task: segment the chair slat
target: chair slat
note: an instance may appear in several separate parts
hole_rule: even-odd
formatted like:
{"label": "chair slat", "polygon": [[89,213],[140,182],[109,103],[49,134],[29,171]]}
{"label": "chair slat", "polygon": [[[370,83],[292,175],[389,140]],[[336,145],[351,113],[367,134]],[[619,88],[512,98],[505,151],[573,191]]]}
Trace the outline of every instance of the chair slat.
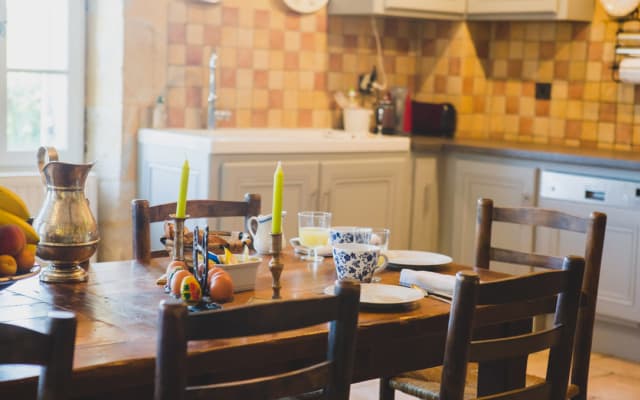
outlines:
{"label": "chair slat", "polygon": [[552,269],[561,269],[563,260],[561,257],[550,256],[528,253],[512,250],[496,248],[492,247],[490,250],[490,258],[495,261],[516,264],[527,266]]}
{"label": "chair slat", "polygon": [[491,304],[500,304],[508,302],[519,302],[553,296],[561,291],[562,288],[566,286],[569,276],[568,271],[555,271],[555,274],[550,274],[546,272],[533,273],[528,275],[521,275],[516,277],[484,283],[480,288],[478,295],[478,305]]}
{"label": "chair slat", "polygon": [[[228,310],[202,312],[194,315],[188,319],[187,338],[191,340],[215,339],[257,335],[277,331],[283,331],[297,329],[323,323],[337,318],[340,311],[340,303],[337,297],[332,296],[328,298],[316,298],[295,300],[279,303],[271,303],[240,307]],[[281,318],[284,314],[287,318]]]}
{"label": "chair slat", "polygon": [[541,298],[528,301],[508,303],[497,305],[486,306],[478,310],[477,314],[482,316],[482,318],[477,318],[474,322],[474,328],[493,325],[503,322],[508,322],[531,318],[538,315],[549,314],[555,312],[556,303],[557,299],[554,295],[553,297]]}
{"label": "chair slat", "polygon": [[589,223],[588,219],[567,214],[559,211],[539,208],[521,208],[493,207],[493,219],[494,221],[536,226],[541,226],[583,233],[587,231]]}
{"label": "chair slat", "polygon": [[326,361],[306,368],[274,375],[247,380],[238,381],[202,386],[192,386],[187,389],[186,398],[196,400],[224,399],[229,400],[240,400],[261,398],[267,392],[271,398],[281,398],[293,393],[301,394],[321,389],[329,376],[331,363]]}
{"label": "chair slat", "polygon": [[561,325],[554,328],[518,336],[514,337],[491,339],[476,341],[471,341],[469,360],[480,362],[489,360],[502,359],[531,354],[554,346],[558,343],[561,333]]}

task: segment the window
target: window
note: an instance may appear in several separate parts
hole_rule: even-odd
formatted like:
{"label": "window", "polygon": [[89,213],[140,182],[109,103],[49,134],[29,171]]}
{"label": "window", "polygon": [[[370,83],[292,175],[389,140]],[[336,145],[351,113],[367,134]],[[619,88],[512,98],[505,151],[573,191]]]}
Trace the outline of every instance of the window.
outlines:
{"label": "window", "polygon": [[62,160],[73,162],[83,161],[84,137],[84,82],[85,0],[0,0],[0,167],[34,167],[37,147],[44,145],[56,147]]}

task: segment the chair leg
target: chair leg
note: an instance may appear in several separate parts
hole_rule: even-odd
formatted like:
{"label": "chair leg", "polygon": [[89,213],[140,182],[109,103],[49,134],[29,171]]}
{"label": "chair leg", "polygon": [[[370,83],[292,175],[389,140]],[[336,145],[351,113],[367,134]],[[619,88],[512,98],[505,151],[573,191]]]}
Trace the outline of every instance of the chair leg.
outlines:
{"label": "chair leg", "polygon": [[379,392],[379,400],[394,400],[395,398],[395,390],[390,387],[389,382],[389,378],[385,377],[381,378],[380,377]]}

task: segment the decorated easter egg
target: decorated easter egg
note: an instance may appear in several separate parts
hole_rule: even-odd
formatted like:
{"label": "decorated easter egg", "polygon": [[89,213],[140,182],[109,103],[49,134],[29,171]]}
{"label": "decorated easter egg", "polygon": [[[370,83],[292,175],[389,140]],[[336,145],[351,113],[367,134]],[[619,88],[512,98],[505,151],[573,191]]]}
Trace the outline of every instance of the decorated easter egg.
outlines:
{"label": "decorated easter egg", "polygon": [[181,269],[174,271],[170,277],[168,282],[169,282],[171,292],[175,297],[180,297],[181,293],[181,283],[184,278],[193,275],[189,271]]}
{"label": "decorated easter egg", "polygon": [[199,284],[194,276],[190,275],[182,279],[180,287],[180,295],[183,300],[188,303],[192,304],[200,302],[202,298],[202,292]]}

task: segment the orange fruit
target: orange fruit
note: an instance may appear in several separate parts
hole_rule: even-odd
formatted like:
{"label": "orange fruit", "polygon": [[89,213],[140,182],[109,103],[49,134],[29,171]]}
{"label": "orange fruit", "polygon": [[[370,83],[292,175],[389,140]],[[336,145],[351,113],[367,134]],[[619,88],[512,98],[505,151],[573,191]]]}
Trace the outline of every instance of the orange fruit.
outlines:
{"label": "orange fruit", "polygon": [[8,276],[15,275],[17,271],[17,262],[12,256],[5,254],[0,255],[0,276]]}
{"label": "orange fruit", "polygon": [[17,265],[18,272],[23,273],[29,272],[35,263],[35,257],[37,245],[33,244],[27,244],[19,254],[15,256],[15,258]]}

